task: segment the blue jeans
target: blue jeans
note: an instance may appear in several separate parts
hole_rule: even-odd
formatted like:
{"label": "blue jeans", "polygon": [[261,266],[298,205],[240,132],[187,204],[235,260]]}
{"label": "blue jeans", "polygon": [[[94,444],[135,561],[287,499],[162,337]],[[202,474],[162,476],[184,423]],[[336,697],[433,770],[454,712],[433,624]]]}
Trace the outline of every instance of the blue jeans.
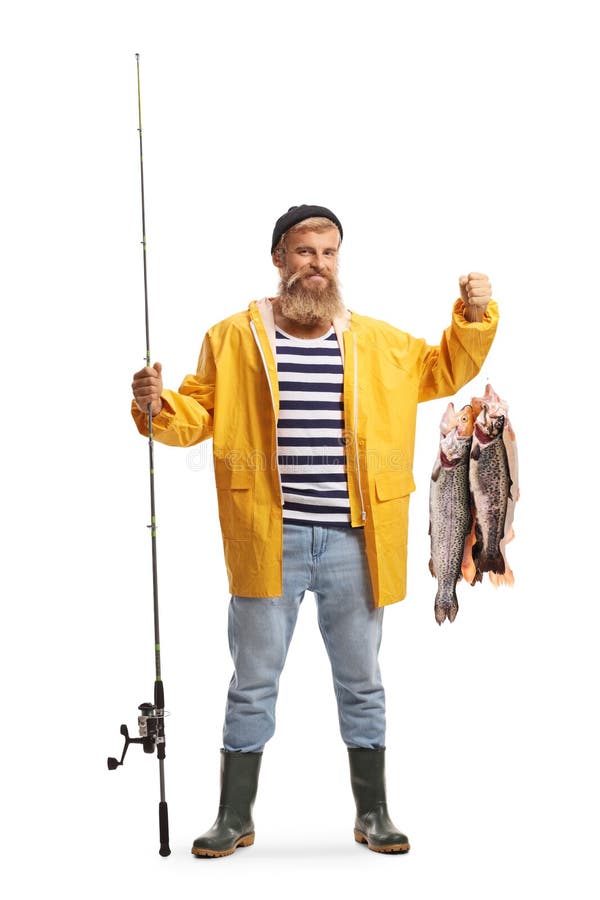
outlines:
{"label": "blue jeans", "polygon": [[275,730],[275,710],[279,682],[303,597],[307,590],[315,593],[319,626],[331,664],[341,735],[347,747],[372,749],[385,747],[385,700],[378,662],[384,608],[374,608],[365,550],[363,529],[285,524],[283,536],[283,596],[275,598],[231,597],[228,622],[229,643],[235,669],[229,686],[223,736],[224,749],[230,751],[260,752]]}

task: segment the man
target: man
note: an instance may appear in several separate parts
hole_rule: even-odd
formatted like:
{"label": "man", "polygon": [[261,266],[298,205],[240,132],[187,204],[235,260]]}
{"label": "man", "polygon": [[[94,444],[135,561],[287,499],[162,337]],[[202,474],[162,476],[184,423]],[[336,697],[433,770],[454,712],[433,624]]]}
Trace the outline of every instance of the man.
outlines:
{"label": "man", "polygon": [[163,390],[160,362],[134,375],[132,409],[139,431],[147,435],[147,408],[151,402],[154,438],[170,445],[189,446],[212,436],[218,504],[230,590],[229,637],[234,669],[228,693],[221,756],[221,801],[213,827],[195,841],[191,852],[199,856],[224,856],[255,842],[252,814],[263,748],[274,732],[278,683],[305,590],[315,592],[320,628],[331,663],[342,737],[349,751],[351,782],[356,804],[355,839],[377,852],[407,852],[410,843],[391,821],[387,809],[384,772],[385,705],[378,663],[383,607],[405,596],[408,501],[413,488],[412,467],[417,402],[455,393],[479,371],[494,337],[498,316],[487,277],[475,273],[460,279],[461,296],[439,346],[431,346],[385,323],[351,312],[342,304],[336,275],[343,230],[338,217],[326,207],[294,206],[276,222],[270,252],[281,277],[278,296],[252,302],[247,309],[210,328],[202,345],[196,374],[187,376],[178,392]]}

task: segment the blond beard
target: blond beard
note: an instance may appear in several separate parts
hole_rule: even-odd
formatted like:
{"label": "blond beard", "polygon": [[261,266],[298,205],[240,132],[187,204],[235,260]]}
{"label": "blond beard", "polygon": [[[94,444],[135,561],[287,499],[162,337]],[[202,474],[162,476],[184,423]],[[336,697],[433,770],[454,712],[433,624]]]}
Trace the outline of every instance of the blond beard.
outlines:
{"label": "blond beard", "polygon": [[315,325],[321,322],[329,322],[343,310],[343,304],[336,275],[326,272],[319,273],[327,280],[327,284],[321,288],[305,286],[302,281],[303,276],[314,273],[309,266],[300,270],[290,277],[286,275],[281,278],[278,295],[280,312],[286,318],[304,325]]}

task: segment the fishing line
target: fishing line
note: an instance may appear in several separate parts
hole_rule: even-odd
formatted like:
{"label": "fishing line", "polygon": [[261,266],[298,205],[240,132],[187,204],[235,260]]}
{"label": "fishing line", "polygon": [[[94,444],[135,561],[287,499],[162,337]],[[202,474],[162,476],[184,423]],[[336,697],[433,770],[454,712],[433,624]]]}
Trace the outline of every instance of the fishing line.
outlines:
{"label": "fishing line", "polygon": [[[161,671],[156,533],[157,529],[155,503],[152,404],[150,400],[147,410],[149,461],[150,502],[150,523],[153,597],[155,677],[154,688],[154,703],[140,703],[138,721],[140,738],[130,738],[126,724],[121,725],[120,732],[126,741],[120,760],[108,758],[107,763],[109,770],[114,770],[124,762],[125,755],[130,744],[142,744],[145,753],[152,753],[156,750],[159,766],[160,797],[159,806],[159,823],[160,855],[164,857],[170,855],[168,817],[168,809],[165,794],[165,775],[164,771],[165,749],[164,719],[167,714],[164,708],[164,688]],[[136,54],[138,107],[138,120],[142,229],[143,270],[146,350],[146,366],[151,367],[149,319],[145,209],[141,100],[139,54]]]}

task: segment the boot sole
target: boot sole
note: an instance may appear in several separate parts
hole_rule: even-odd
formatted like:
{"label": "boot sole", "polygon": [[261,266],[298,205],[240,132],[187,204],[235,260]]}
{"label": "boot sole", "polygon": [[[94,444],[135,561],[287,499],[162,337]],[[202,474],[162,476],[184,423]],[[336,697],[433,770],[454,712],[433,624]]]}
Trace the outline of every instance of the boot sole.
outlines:
{"label": "boot sole", "polygon": [[356,830],[354,832],[355,841],[362,844],[366,844],[369,850],[381,853],[405,853],[409,851],[410,847],[410,843],[395,844],[383,846],[375,845],[369,842],[367,837],[362,833]]}
{"label": "boot sole", "polygon": [[255,834],[253,833],[239,838],[233,847],[222,850],[217,850],[213,849],[192,847],[192,854],[199,857],[221,857],[233,854],[238,847],[246,847],[254,844]]}

